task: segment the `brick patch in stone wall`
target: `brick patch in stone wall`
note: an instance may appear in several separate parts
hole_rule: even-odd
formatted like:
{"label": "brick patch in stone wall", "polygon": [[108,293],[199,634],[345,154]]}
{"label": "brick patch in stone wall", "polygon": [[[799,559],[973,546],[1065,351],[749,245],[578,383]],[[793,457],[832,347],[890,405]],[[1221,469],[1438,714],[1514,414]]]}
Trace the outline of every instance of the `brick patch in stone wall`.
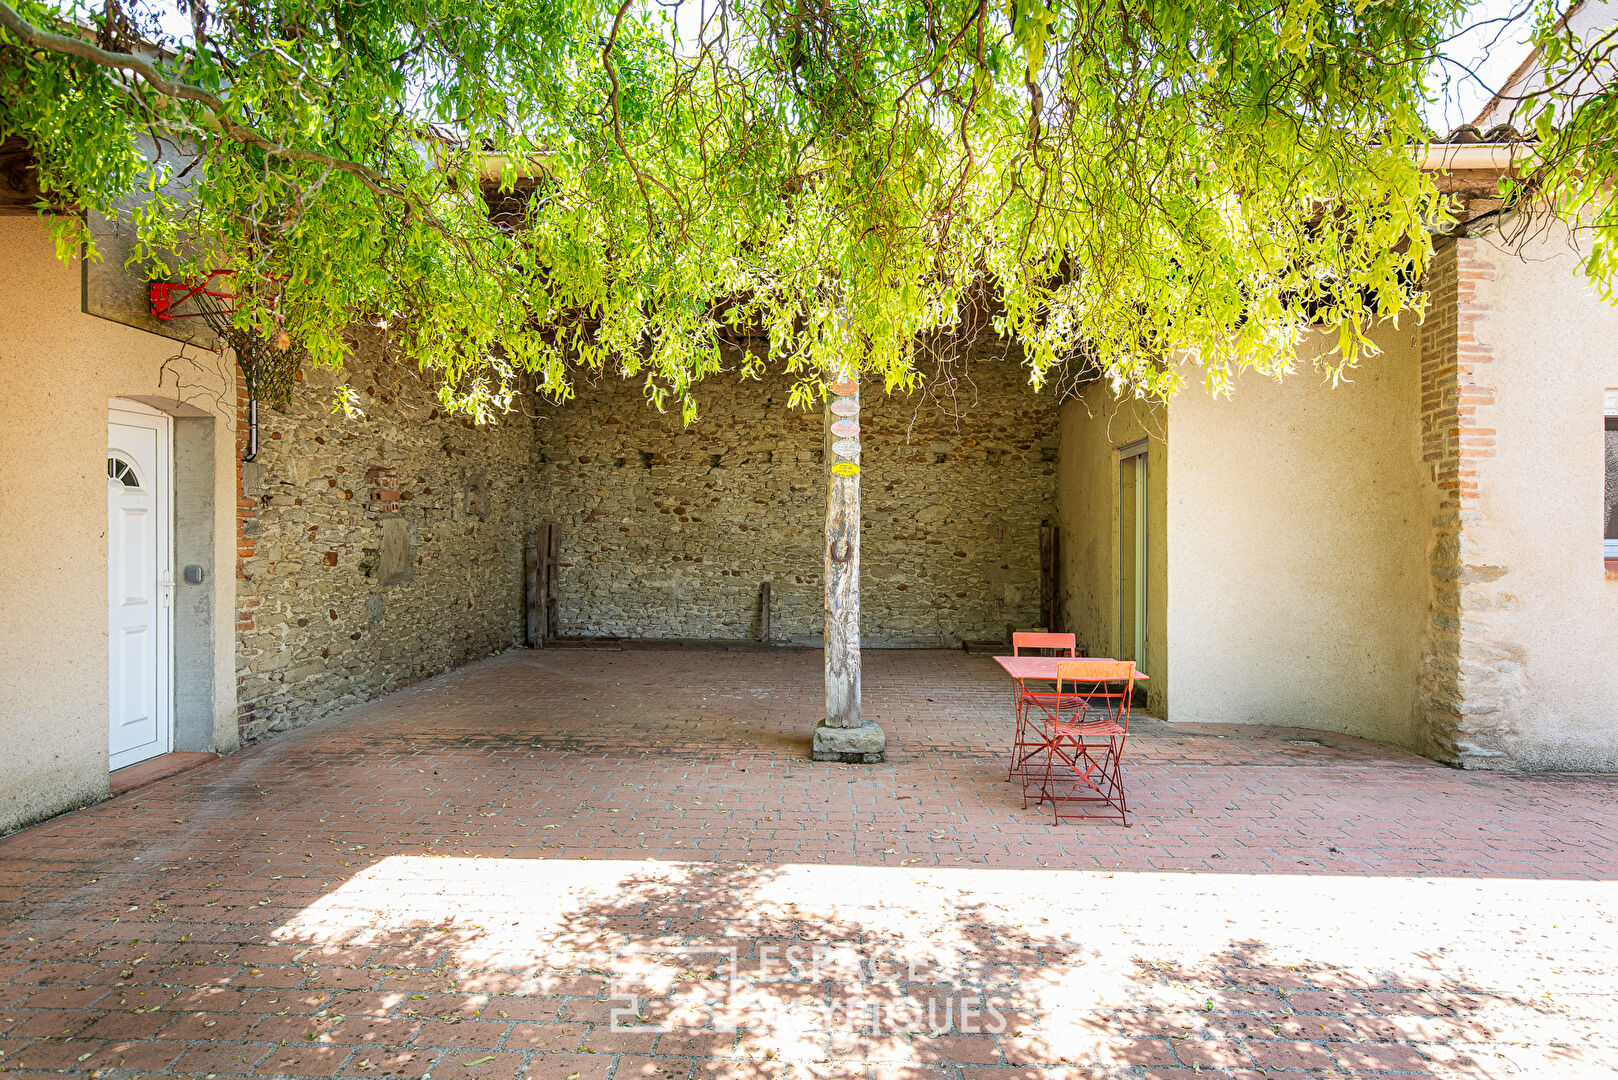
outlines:
{"label": "brick patch in stone wall", "polygon": [[373,466],[366,471],[370,484],[368,509],[375,514],[399,512],[401,506],[401,492],[397,469],[387,466]]}
{"label": "brick patch in stone wall", "polygon": [[1523,668],[1514,646],[1491,638],[1486,613],[1506,568],[1492,565],[1475,550],[1469,531],[1485,519],[1479,496],[1480,469],[1496,454],[1496,432],[1485,419],[1496,395],[1485,374],[1496,357],[1487,339],[1486,321],[1493,312],[1488,291],[1496,273],[1481,239],[1459,238],[1439,246],[1428,272],[1429,309],[1421,335],[1422,393],[1422,451],[1441,502],[1432,523],[1430,608],[1420,695],[1424,751],[1437,758],[1470,767],[1500,767],[1511,763],[1501,744],[1508,732],[1509,703],[1522,692]]}

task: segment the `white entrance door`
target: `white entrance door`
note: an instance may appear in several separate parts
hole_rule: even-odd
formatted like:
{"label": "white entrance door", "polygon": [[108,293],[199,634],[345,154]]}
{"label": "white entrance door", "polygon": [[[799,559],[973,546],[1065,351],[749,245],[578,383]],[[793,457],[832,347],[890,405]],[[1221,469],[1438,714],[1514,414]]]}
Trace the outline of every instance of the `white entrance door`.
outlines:
{"label": "white entrance door", "polygon": [[172,585],[170,550],[171,418],[136,403],[119,403],[109,413],[107,475],[108,504],[110,768],[116,770],[171,750],[170,614]]}

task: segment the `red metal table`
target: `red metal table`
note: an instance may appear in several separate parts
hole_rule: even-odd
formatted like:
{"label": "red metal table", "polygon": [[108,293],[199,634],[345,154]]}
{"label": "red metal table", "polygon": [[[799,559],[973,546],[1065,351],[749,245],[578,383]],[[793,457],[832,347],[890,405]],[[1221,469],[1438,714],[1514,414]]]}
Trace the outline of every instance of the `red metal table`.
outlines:
{"label": "red metal table", "polygon": [[[1023,696],[1029,682],[1057,683],[1057,665],[1088,661],[1116,662],[1109,656],[996,656],[995,661],[1011,678],[1011,695],[1016,713],[1016,733],[1011,741],[1011,766],[1006,769],[1006,780],[1023,771],[1023,805],[1027,806],[1028,785],[1027,762],[1038,750],[1029,750],[1030,743],[1024,738]],[[1129,825],[1129,815],[1123,795],[1123,775],[1119,766],[1112,770],[1112,777],[1103,776],[1102,780],[1116,786],[1104,788],[1091,780],[1090,758],[1085,756],[1086,766],[1078,780],[1093,790],[1080,797],[1062,797],[1069,801],[1102,801],[1116,807],[1124,824]],[[1047,765],[1044,784],[1040,789],[1040,802],[1049,799],[1060,823],[1061,813],[1057,798],[1050,790],[1050,770]],[[1121,761],[1121,744],[1112,747],[1112,756],[1108,761]],[[1147,677],[1138,668],[1133,672],[1137,682],[1147,682]],[[1054,746],[1043,737],[1039,746]],[[1044,696],[1056,696],[1049,690],[1044,690]],[[1059,702],[1053,708],[1062,709]]]}
{"label": "red metal table", "polygon": [[[995,660],[1019,686],[1026,680],[1043,680],[1054,681],[1057,676],[1057,664],[1064,662],[1074,662],[1075,658],[1046,656],[995,656]],[[1136,680],[1141,682],[1149,681],[1148,676],[1137,669]],[[1085,657],[1078,660],[1093,659],[1109,659],[1111,658]]]}
{"label": "red metal table", "polygon": [[[1057,677],[1057,665],[1061,663],[1088,660],[1107,660],[1112,658],[1042,656],[1023,655],[1019,656],[994,656],[995,660],[1012,679],[1014,713],[1017,718],[1017,730],[1013,739],[1011,762],[1007,777],[1008,782],[1024,763],[1027,756],[1024,752],[1022,722],[1022,698],[1028,682],[1048,682],[1054,684]],[[1135,679],[1140,682],[1149,681],[1148,676],[1136,669]]]}

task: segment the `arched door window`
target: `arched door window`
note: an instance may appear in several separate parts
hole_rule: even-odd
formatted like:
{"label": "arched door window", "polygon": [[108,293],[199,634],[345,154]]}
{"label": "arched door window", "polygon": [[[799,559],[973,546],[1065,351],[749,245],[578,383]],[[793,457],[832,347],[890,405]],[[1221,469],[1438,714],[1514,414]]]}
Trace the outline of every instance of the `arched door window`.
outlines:
{"label": "arched door window", "polygon": [[130,488],[140,488],[141,484],[137,473],[133,465],[121,456],[114,454],[107,457],[107,474],[109,479]]}

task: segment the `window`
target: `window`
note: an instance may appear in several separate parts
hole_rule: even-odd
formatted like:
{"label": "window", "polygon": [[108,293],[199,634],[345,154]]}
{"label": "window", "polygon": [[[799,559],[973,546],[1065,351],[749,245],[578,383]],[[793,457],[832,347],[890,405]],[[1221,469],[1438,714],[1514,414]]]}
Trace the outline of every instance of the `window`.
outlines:
{"label": "window", "polygon": [[1609,560],[1618,559],[1618,390],[1608,390],[1605,394],[1605,444],[1604,557]]}
{"label": "window", "polygon": [[130,488],[140,488],[140,483],[132,465],[121,457],[110,455],[107,459],[107,474],[110,480],[117,481]]}

